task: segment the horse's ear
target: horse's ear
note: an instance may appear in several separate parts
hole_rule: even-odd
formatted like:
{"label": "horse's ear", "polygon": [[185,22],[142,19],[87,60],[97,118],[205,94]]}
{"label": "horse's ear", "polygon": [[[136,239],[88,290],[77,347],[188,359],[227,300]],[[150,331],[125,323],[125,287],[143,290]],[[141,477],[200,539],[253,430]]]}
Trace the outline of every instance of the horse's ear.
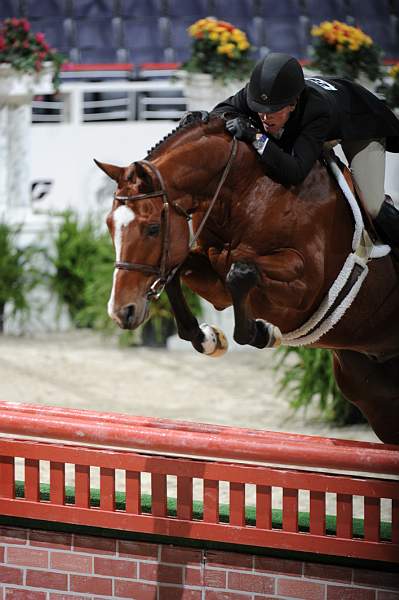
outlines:
{"label": "horse's ear", "polygon": [[138,162],[136,163],[135,164],[135,171],[137,176],[144,182],[148,184],[152,184],[152,179],[150,174],[146,168],[139,162]]}
{"label": "horse's ear", "polygon": [[122,175],[124,171],[124,168],[109,164],[100,162],[95,159],[93,159],[96,165],[102,170],[112,179],[117,182],[118,182]]}

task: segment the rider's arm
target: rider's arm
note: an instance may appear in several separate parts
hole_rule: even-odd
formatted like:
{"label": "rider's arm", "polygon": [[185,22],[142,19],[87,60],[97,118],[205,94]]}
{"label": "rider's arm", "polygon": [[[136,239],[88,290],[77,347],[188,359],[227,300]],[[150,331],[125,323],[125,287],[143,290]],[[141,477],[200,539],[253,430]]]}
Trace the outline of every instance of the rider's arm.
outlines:
{"label": "rider's arm", "polygon": [[284,151],[270,136],[259,158],[267,175],[268,175],[276,181],[285,185],[295,185],[301,183],[306,177],[314,164],[321,154],[324,143],[328,137],[330,122],[329,116],[327,115],[320,115],[302,128],[293,144],[291,153]]}

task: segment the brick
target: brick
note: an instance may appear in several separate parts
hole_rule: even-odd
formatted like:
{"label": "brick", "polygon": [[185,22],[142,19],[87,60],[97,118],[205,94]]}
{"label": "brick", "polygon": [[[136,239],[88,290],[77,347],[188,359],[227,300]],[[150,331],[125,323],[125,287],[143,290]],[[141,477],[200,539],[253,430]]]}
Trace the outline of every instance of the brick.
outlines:
{"label": "brick", "polygon": [[73,547],[74,551],[81,552],[87,552],[95,554],[116,554],[116,540],[114,539],[97,537],[93,536],[74,535]]}
{"label": "brick", "polygon": [[199,568],[191,567],[186,567],[184,571],[184,581],[185,585],[196,586],[202,586],[204,582],[204,574],[203,569]]}
{"label": "brick", "polygon": [[6,588],[5,600],[46,600],[46,592],[29,590],[20,589],[12,588]]}
{"label": "brick", "polygon": [[275,582],[274,577],[265,576],[249,573],[242,573],[230,571],[228,574],[228,580],[227,585],[228,589],[260,593],[264,593],[274,594]]}
{"label": "brick", "polygon": [[139,582],[129,582],[125,580],[121,580],[115,579],[115,596],[132,599],[139,600],[154,600],[157,596],[157,585],[146,584]]}
{"label": "brick", "polygon": [[206,568],[204,572],[204,584],[206,587],[227,588],[227,570],[211,569]]}
{"label": "brick", "polygon": [[381,590],[377,592],[377,600],[399,600],[399,590],[398,592],[384,591]]}
{"label": "brick", "polygon": [[69,594],[49,593],[49,599],[47,600],[88,600],[88,596],[81,596]]}
{"label": "brick", "polygon": [[296,575],[301,576],[303,571],[303,562],[293,560],[276,558],[275,557],[255,556],[254,559],[255,560],[254,567],[255,571],[263,571],[272,573],[276,573],[288,575]]}
{"label": "brick", "polygon": [[288,596],[292,598],[298,598],[306,600],[324,600],[325,596],[325,585],[320,583],[305,581],[297,579],[286,579],[282,578],[277,580],[277,594],[284,596]]}
{"label": "brick", "polygon": [[345,583],[352,583],[352,568],[349,567],[339,566],[328,564],[306,563],[304,565],[304,577],[321,579],[325,581],[337,581]]}
{"label": "brick", "polygon": [[201,564],[203,558],[202,554],[202,550],[198,550],[189,548],[185,548],[173,546],[161,546],[161,561],[167,563],[171,563],[184,565],[191,564]]}
{"label": "brick", "polygon": [[242,570],[247,569],[252,569],[253,563],[253,559],[252,555],[229,552],[216,551],[210,550],[206,550],[204,553],[205,560],[207,565],[212,566],[237,567]]}
{"label": "brick", "polygon": [[23,544],[27,544],[27,540],[28,534],[27,530],[23,528],[17,528],[4,526],[0,526],[0,544],[16,544],[20,545]]}
{"label": "brick", "polygon": [[329,585],[327,587],[327,600],[376,600],[376,591],[374,590],[356,587],[337,586]]}
{"label": "brick", "polygon": [[4,562],[5,549],[4,547],[0,547],[0,562]]}
{"label": "brick", "polygon": [[355,584],[359,584],[369,586],[387,588],[391,589],[395,591],[399,590],[399,572],[370,570],[362,569],[354,569],[354,576],[353,581]]}
{"label": "brick", "polygon": [[54,548],[57,550],[65,549],[63,550],[71,550],[72,546],[72,534],[47,531],[34,530],[30,532],[29,541],[31,546],[47,547]]}
{"label": "brick", "polygon": [[178,587],[171,587],[161,586],[159,589],[159,600],[202,600],[202,594],[201,590],[191,590],[186,588]]}
{"label": "brick", "polygon": [[23,572],[21,569],[0,565],[0,582],[3,583],[22,584]]}
{"label": "brick", "polygon": [[128,577],[133,579],[137,579],[137,564],[131,561],[120,559],[114,559],[95,557],[94,560],[94,573],[98,575],[107,575],[117,577]]}
{"label": "brick", "polygon": [[167,583],[183,584],[183,571],[182,567],[164,565],[157,563],[143,563],[139,563],[139,579]]}
{"label": "brick", "polygon": [[159,548],[157,544],[153,544],[140,542],[120,540],[118,542],[119,557],[120,556],[131,558],[154,559],[158,560],[158,550]]}
{"label": "brick", "polygon": [[26,574],[26,585],[32,587],[47,588],[51,589],[66,590],[68,589],[68,578],[67,574],[58,573],[54,573],[47,571],[42,571],[28,570]]}
{"label": "brick", "polygon": [[81,575],[70,575],[70,591],[74,591],[84,593],[90,593],[102,595],[112,595],[112,580],[108,578],[97,577]]}
{"label": "brick", "polygon": [[31,548],[14,546],[16,547],[7,547],[7,563],[28,566],[46,568],[48,567],[48,552],[44,550],[33,549]]}
{"label": "brick", "polygon": [[246,594],[245,595],[238,593],[231,592],[206,590],[205,595],[205,600],[250,600],[253,599]]}
{"label": "brick", "polygon": [[90,556],[69,552],[71,553],[55,552],[50,552],[50,568],[71,573],[85,573],[90,574],[93,570],[93,558]]}

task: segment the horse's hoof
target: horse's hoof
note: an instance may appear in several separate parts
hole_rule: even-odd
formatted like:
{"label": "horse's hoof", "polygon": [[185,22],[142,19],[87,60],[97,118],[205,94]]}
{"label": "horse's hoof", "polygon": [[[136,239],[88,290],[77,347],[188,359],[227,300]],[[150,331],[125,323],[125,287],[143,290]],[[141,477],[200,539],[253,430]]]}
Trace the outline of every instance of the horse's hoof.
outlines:
{"label": "horse's hoof", "polygon": [[255,344],[253,341],[252,344],[259,348],[275,348],[281,345],[282,339],[282,333],[278,327],[262,319],[256,319],[257,334]]}
{"label": "horse's hoof", "polygon": [[222,330],[215,326],[211,326],[205,323],[204,323],[199,326],[204,335],[204,340],[200,343],[203,349],[203,353],[210,357],[214,358],[219,357],[226,353],[228,346],[228,342]]}

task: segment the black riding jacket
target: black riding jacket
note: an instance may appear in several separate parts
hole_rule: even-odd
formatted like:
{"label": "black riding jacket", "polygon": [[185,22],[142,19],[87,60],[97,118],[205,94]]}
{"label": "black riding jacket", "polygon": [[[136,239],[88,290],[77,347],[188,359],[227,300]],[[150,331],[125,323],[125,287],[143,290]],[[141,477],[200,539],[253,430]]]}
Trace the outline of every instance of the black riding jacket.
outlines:
{"label": "black riding jacket", "polygon": [[[323,143],[332,140],[351,140],[386,139],[386,150],[399,153],[399,121],[386,104],[360,85],[345,79],[321,77],[307,78],[305,88],[300,96],[295,109],[290,115],[280,139],[270,137],[262,154],[259,158],[267,175],[285,185],[294,185],[303,181],[322,152]],[[247,101],[247,85],[237,93],[215,107],[211,113],[232,113],[236,116],[241,114],[250,117],[258,124],[259,130],[263,132],[263,126],[258,115],[249,108]]]}

